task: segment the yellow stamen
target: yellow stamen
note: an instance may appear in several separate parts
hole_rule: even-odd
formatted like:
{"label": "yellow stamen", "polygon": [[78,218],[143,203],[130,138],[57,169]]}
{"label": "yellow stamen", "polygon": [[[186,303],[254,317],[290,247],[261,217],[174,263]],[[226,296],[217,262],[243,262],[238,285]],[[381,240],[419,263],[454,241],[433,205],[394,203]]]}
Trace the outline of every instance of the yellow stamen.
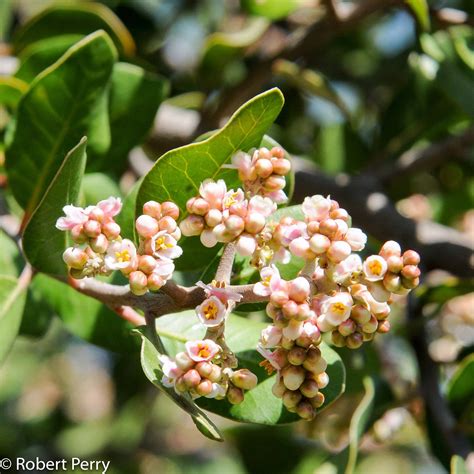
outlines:
{"label": "yellow stamen", "polygon": [[382,271],[382,264],[377,260],[373,260],[368,265],[371,272],[372,273],[375,275],[380,275]]}
{"label": "yellow stamen", "polygon": [[346,307],[343,303],[337,302],[339,303],[333,303],[331,306],[331,312],[341,315],[346,311]]}
{"label": "yellow stamen", "polygon": [[234,193],[227,197],[224,204],[225,204],[225,207],[229,207],[237,202],[236,197],[237,199],[238,194],[239,193],[235,192]]}
{"label": "yellow stamen", "polygon": [[262,280],[262,284],[267,287],[269,287],[270,286],[271,276],[272,275],[266,277]]}
{"label": "yellow stamen", "polygon": [[210,353],[210,351],[207,345],[203,344],[199,344],[198,347],[198,356],[204,358],[205,358],[209,357]]}
{"label": "yellow stamen", "polygon": [[162,250],[160,249],[172,248],[174,244],[168,243],[167,244],[164,236],[160,236],[162,237],[157,238],[155,242],[155,249]]}
{"label": "yellow stamen", "polygon": [[120,252],[119,251],[115,252],[115,256],[117,261],[120,263],[127,262],[131,260],[131,258],[128,250],[124,250]]}
{"label": "yellow stamen", "polygon": [[203,309],[203,313],[206,319],[208,320],[212,320],[216,318],[218,311],[217,305],[213,302],[211,300]]}
{"label": "yellow stamen", "polygon": [[259,363],[259,366],[263,367],[269,376],[270,375],[275,371],[275,370],[271,363],[267,360],[263,360],[263,361]]}

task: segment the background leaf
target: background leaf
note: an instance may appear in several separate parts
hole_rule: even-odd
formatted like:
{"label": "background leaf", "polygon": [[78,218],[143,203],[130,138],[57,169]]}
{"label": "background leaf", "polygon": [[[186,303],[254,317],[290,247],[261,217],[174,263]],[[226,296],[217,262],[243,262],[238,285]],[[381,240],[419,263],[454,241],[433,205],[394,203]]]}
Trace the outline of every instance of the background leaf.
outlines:
{"label": "background leaf", "polygon": [[28,222],[23,234],[23,248],[26,256],[31,265],[37,270],[48,274],[61,275],[67,275],[67,270],[61,256],[70,242],[68,232],[63,232],[55,227],[56,221],[63,213],[62,209],[65,205],[77,203],[83,174],[86,162],[86,148],[87,140],[85,136],[67,155],[41,201]]}
{"label": "background leaf", "polygon": [[0,105],[6,106],[13,110],[15,109],[22,96],[28,89],[28,85],[23,81],[19,79],[12,77],[0,77]]}
{"label": "background leaf", "polygon": [[[20,205],[26,209],[27,214],[31,214],[41,199],[65,155],[79,140],[86,133],[91,112],[96,102],[101,95],[109,79],[115,59],[115,52],[112,43],[104,32],[97,32],[85,38],[74,46],[57,62],[38,76],[19,103],[12,142],[6,152],[6,161],[8,177],[14,196]],[[30,176],[37,176],[34,181]]]}

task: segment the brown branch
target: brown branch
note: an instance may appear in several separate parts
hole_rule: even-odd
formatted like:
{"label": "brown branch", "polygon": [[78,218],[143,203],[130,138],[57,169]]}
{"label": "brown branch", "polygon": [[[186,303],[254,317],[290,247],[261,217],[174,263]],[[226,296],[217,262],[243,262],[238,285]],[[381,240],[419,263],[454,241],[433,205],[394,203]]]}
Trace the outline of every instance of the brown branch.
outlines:
{"label": "brown branch", "polygon": [[[418,361],[420,378],[419,389],[424,399],[427,416],[430,416],[436,431],[443,441],[445,446],[449,452],[450,456],[456,454],[466,458],[471,451],[470,443],[463,433],[458,429],[456,421],[440,390],[439,375],[439,369],[437,365],[431,358],[428,351],[426,330],[424,325],[420,325],[418,331],[414,331],[411,338],[411,342]],[[409,322],[415,322],[422,319],[421,307],[412,292],[409,298],[409,303],[407,308],[408,318]]]}
{"label": "brown branch", "polygon": [[111,309],[120,316],[124,320],[129,322],[135,326],[141,326],[146,324],[145,318],[139,314],[132,308],[128,306],[110,306]]}
{"label": "brown branch", "polygon": [[231,277],[234,260],[236,252],[235,244],[230,243],[225,245],[215,276],[215,280],[219,282],[224,282],[225,284],[229,284]]}
{"label": "brown branch", "polygon": [[472,242],[462,234],[451,228],[429,221],[416,222],[401,215],[390,201],[377,178],[368,174],[352,177],[341,174],[335,177],[331,177],[309,168],[302,166],[299,160],[294,160],[297,168],[294,201],[301,202],[306,196],[316,194],[330,195],[335,199],[352,215],[354,226],[361,227],[380,241],[397,240],[403,248],[411,248],[419,252],[426,270],[442,269],[460,277],[474,277],[474,262],[472,250]]}
{"label": "brown branch", "polygon": [[458,135],[450,136],[442,141],[421,149],[411,149],[401,155],[396,161],[385,164],[370,172],[379,179],[382,183],[386,183],[420,171],[430,169],[442,163],[448,159],[459,158],[465,158],[472,149],[474,145],[474,126],[471,126],[462,133]]}

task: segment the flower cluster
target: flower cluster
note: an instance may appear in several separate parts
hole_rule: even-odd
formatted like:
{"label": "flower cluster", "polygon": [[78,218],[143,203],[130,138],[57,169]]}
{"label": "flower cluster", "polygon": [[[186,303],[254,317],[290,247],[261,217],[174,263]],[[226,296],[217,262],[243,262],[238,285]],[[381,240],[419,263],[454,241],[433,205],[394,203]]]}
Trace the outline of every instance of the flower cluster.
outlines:
{"label": "flower cluster", "polygon": [[259,295],[269,297],[269,302],[267,306],[267,313],[273,320],[273,324],[262,331],[258,349],[266,359],[263,364],[270,373],[277,369],[277,380],[273,388],[274,395],[282,399],[283,403],[289,411],[295,412],[304,419],[311,419],[315,417],[316,411],[324,402],[324,396],[319,390],[325,388],[329,381],[328,375],[325,371],[327,364],[317,346],[321,343],[321,334],[316,322],[316,316],[309,304],[311,293],[311,285],[305,277],[298,277],[290,281],[284,281],[275,266],[263,268],[261,272],[262,281],[254,286],[254,292]]}
{"label": "flower cluster", "polygon": [[189,341],[185,344],[185,351],[178,353],[174,359],[164,355],[160,356],[163,373],[162,383],[168,387],[174,387],[177,393],[188,393],[194,398],[204,397],[220,399],[227,398],[230,403],[235,404],[241,403],[244,398],[244,390],[249,390],[255,387],[257,383],[256,376],[246,369],[234,371],[229,368],[221,368],[221,348],[214,340],[206,339],[205,340]]}
{"label": "flower cluster", "polygon": [[136,219],[136,228],[140,238],[138,250],[131,240],[122,238],[120,226],[113,219],[120,211],[122,206],[120,198],[111,197],[106,200],[101,201],[95,206],[90,206],[84,209],[70,205],[64,207],[65,216],[58,219],[56,225],[59,230],[69,231],[75,245],[66,249],[63,258],[73,278],[80,278],[107,275],[114,271],[119,271],[129,279],[131,291],[139,296],[150,290],[158,290],[170,279],[174,270],[173,259],[179,257],[182,252],[176,241],[182,236],[176,221],[179,216],[179,209],[174,203],[166,202],[162,204],[152,201],[145,203],[143,210],[144,214]]}
{"label": "flower cluster", "polygon": [[224,180],[205,180],[200,187],[200,196],[189,199],[186,206],[189,214],[180,224],[181,231],[186,236],[199,235],[202,244],[207,247],[214,247],[218,242],[225,243],[235,242],[237,251],[244,256],[252,255],[257,247],[257,237],[266,225],[266,218],[276,210],[276,205],[271,199],[260,196],[254,196],[247,200],[242,189],[228,191]]}
{"label": "flower cluster", "polygon": [[285,177],[289,172],[291,168],[291,163],[285,156],[284,150],[280,147],[274,147],[270,150],[264,147],[254,151],[251,155],[241,151],[236,154],[232,157],[232,162],[238,171],[239,177],[243,184],[243,189],[251,195],[260,195],[269,198],[276,203],[283,203],[287,201],[287,197],[283,190],[286,185]]}

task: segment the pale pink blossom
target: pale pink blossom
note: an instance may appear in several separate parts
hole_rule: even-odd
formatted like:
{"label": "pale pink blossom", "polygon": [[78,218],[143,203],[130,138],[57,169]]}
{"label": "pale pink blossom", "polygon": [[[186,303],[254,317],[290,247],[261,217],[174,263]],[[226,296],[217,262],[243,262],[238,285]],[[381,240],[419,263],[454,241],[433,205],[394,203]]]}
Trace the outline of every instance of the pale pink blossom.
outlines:
{"label": "pale pink blossom", "polygon": [[100,201],[97,205],[103,212],[106,218],[111,218],[119,214],[122,208],[122,203],[120,198],[110,197],[108,199]]}
{"label": "pale pink blossom", "polygon": [[270,296],[273,292],[286,289],[285,281],[281,279],[279,271],[275,265],[268,266],[270,267],[265,267],[260,271],[261,281],[256,283],[253,290],[256,295],[263,296]]}
{"label": "pale pink blossom", "polygon": [[105,265],[108,270],[119,270],[126,271],[135,268],[137,264],[137,253],[136,248],[133,242],[127,239],[123,239],[122,241],[114,241],[109,246],[105,258]]}
{"label": "pale pink blossom", "polygon": [[227,191],[226,184],[224,180],[219,180],[216,182],[211,179],[204,180],[200,186],[199,192],[202,198],[204,198],[209,204],[211,208],[215,208],[220,209],[222,205],[222,202]]}
{"label": "pale pink blossom", "polygon": [[353,300],[351,296],[348,292],[340,292],[335,295],[327,299],[323,304],[321,308],[326,320],[332,325],[336,326],[349,318],[353,304]]}
{"label": "pale pink blossom", "polygon": [[361,229],[357,228],[349,228],[345,235],[345,240],[350,246],[353,251],[360,251],[364,248],[367,241],[367,237],[365,233]]}
{"label": "pale pink blossom", "polygon": [[206,297],[216,296],[223,304],[227,305],[231,301],[238,302],[242,299],[242,295],[234,291],[225,285],[219,282],[213,281],[209,284],[204,284],[201,280],[195,284],[205,290]]}
{"label": "pale pink blossom", "polygon": [[269,325],[264,329],[262,330],[260,338],[260,343],[263,348],[271,348],[277,346],[281,342],[282,334],[282,329],[277,327],[273,325]]}
{"label": "pale pink blossom", "polygon": [[357,276],[362,270],[362,262],[361,257],[355,254],[351,254],[351,255],[336,265],[335,266],[331,276],[335,281],[340,283],[348,278],[353,276]]}
{"label": "pale pink blossom", "polygon": [[239,173],[239,176],[242,181],[251,179],[252,162],[252,158],[249,154],[242,151],[238,151],[237,153],[232,156],[232,163]]}
{"label": "pale pink blossom", "polygon": [[260,344],[258,344],[257,347],[257,351],[271,364],[273,368],[277,370],[281,370],[283,367],[279,362],[279,357],[277,356],[278,352],[274,351],[273,352],[264,347]]}
{"label": "pale pink blossom", "polygon": [[66,215],[57,219],[56,224],[56,228],[62,231],[70,230],[77,225],[81,225],[88,221],[88,216],[83,208],[77,207],[73,205],[67,205],[63,207],[63,211]]}
{"label": "pale pink blossom", "polygon": [[300,337],[303,331],[303,323],[304,322],[293,319],[291,319],[286,327],[282,329],[283,336],[291,340],[295,340],[299,337]]}
{"label": "pale pink blossom", "polygon": [[256,212],[266,217],[270,216],[276,209],[276,204],[270,198],[266,197],[258,196],[254,196],[249,200],[248,209],[249,212]]}
{"label": "pale pink blossom", "polygon": [[304,222],[298,221],[290,225],[280,224],[281,243],[285,246],[289,246],[292,241],[299,237],[307,238],[306,225]]}
{"label": "pale pink blossom", "polygon": [[250,234],[241,234],[237,240],[236,245],[236,249],[238,253],[242,256],[249,256],[253,255],[257,247],[257,243],[254,237]]}
{"label": "pale pink blossom", "polygon": [[217,326],[222,323],[225,318],[227,311],[226,307],[219,298],[215,296],[211,296],[204,300],[200,305],[196,307],[196,314],[198,315],[200,322],[204,325],[208,327],[213,327]]}
{"label": "pale pink blossom", "polygon": [[378,255],[372,255],[365,260],[363,264],[363,270],[366,280],[371,281],[377,281],[382,280],[385,275],[387,271],[387,264],[386,260],[382,257]]}
{"label": "pale pink blossom", "polygon": [[209,339],[204,340],[188,341],[185,345],[187,354],[193,361],[197,362],[210,361],[218,354],[221,349],[219,345],[215,342]]}
{"label": "pale pink blossom", "polygon": [[321,195],[315,195],[311,197],[306,197],[303,202],[302,207],[304,213],[307,221],[320,221],[329,217],[329,212],[331,208],[331,201],[329,198],[325,198]]}
{"label": "pale pink blossom", "polygon": [[180,246],[177,245],[177,241],[169,234],[165,231],[161,231],[151,238],[151,246],[153,254],[156,258],[160,258],[166,260],[171,260],[177,258],[182,255],[183,252]]}
{"label": "pale pink blossom", "polygon": [[174,387],[177,378],[183,374],[183,371],[179,368],[174,360],[165,355],[160,355],[159,359],[161,363],[161,367],[163,374],[162,380],[161,381],[165,387]]}

